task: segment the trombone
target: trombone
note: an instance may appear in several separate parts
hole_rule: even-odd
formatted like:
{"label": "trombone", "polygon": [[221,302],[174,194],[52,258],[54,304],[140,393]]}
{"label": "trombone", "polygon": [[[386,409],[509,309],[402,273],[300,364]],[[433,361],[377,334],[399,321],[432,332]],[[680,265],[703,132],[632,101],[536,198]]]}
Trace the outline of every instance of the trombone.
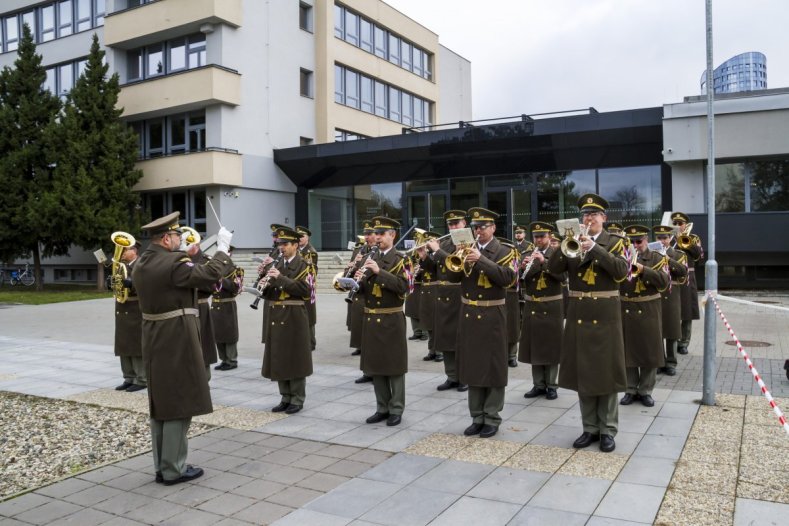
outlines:
{"label": "trombone", "polygon": [[416,245],[413,247],[405,251],[406,254],[409,254],[417,250],[425,247],[429,241],[434,240],[438,242],[446,238],[451,236],[451,233],[446,234],[437,238],[427,235],[427,231],[418,228],[414,230],[416,231],[415,240]]}

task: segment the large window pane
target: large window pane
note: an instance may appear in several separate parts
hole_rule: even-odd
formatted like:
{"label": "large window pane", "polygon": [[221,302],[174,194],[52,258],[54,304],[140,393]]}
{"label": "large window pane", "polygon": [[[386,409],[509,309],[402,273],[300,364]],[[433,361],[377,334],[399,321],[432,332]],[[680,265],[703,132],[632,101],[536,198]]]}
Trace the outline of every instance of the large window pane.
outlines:
{"label": "large window pane", "polygon": [[161,157],[164,153],[164,126],[163,119],[156,119],[147,122],[147,144],[148,142],[147,155],[150,157]]}
{"label": "large window pane", "polygon": [[385,30],[378,26],[375,26],[374,29],[374,52],[376,56],[386,59],[387,57],[387,46],[388,36]]}
{"label": "large window pane", "polygon": [[359,46],[359,16],[347,10],[345,12],[345,40],[350,43],[356,46]]}
{"label": "large window pane", "polygon": [[402,123],[408,126],[413,126],[413,95],[403,92],[402,95]]}
{"label": "large window pane", "polygon": [[412,47],[410,43],[402,41],[401,48],[401,63],[403,68],[407,70],[411,71],[412,67]]}
{"label": "large window pane", "polygon": [[424,126],[424,108],[422,99],[418,97],[414,97],[413,105],[414,109],[414,127],[420,127]]}
{"label": "large window pane", "polygon": [[595,170],[579,170],[581,171],[558,172],[552,172],[541,174],[538,180],[538,220],[554,222],[558,219],[578,217],[579,213],[577,201],[583,194],[596,191],[595,176]]}
{"label": "large window pane", "polygon": [[92,24],[91,4],[91,0],[77,0],[77,30],[78,32],[90,29]]}
{"label": "large window pane", "polygon": [[[357,219],[357,224],[361,226],[361,221],[380,215],[386,216],[402,222],[403,202],[402,183],[385,183],[387,184],[358,185],[354,187],[354,195],[356,203]],[[361,231],[360,227],[357,231]]]}
{"label": "large window pane", "polygon": [[750,175],[750,185],[751,211],[789,211],[789,160],[768,161],[748,162],[746,166]]}
{"label": "large window pane", "polygon": [[5,52],[16,50],[18,46],[19,34],[18,17],[14,15],[4,19]]}
{"label": "large window pane", "polygon": [[129,81],[137,80],[143,78],[143,49],[138,49],[136,50],[132,50],[127,53],[127,76]]}
{"label": "large window pane", "polygon": [[186,148],[186,118],[183,114],[178,116],[170,117],[169,120],[170,125],[169,128],[169,153],[183,153]]}
{"label": "large window pane", "polygon": [[345,104],[358,109],[360,104],[359,99],[359,90],[358,81],[359,75],[355,72],[350,70],[346,70],[345,81]]}
{"label": "large window pane", "polygon": [[335,37],[343,39],[344,37],[344,9],[336,4],[334,6],[334,29]]}
{"label": "large window pane", "polygon": [[163,44],[158,44],[147,47],[147,62],[146,77],[152,77],[164,74],[164,61]]}
{"label": "large window pane", "polygon": [[372,23],[364,19],[360,19],[360,45],[361,49],[371,53],[373,52],[373,27]]}
{"label": "large window pane", "polygon": [[401,92],[397,89],[389,86],[389,119],[399,122],[401,122],[401,100],[400,98]]}
{"label": "large window pane", "polygon": [[361,76],[361,110],[369,113],[373,113],[373,80],[366,76]]}
{"label": "large window pane", "polygon": [[64,97],[70,92],[73,87],[74,80],[73,75],[73,66],[70,62],[69,64],[65,64],[58,67],[59,87],[59,96]]}
{"label": "large window pane", "polygon": [[342,104],[345,104],[345,81],[344,70],[339,66],[335,65],[334,70],[335,92],[335,102]]}
{"label": "large window pane", "polygon": [[97,27],[104,24],[104,17],[106,10],[106,0],[95,0],[95,9],[94,16],[95,20],[93,25]]}
{"label": "large window pane", "polygon": [[32,34],[33,40],[34,42],[38,42],[37,35],[37,28],[35,18],[35,11],[29,11],[21,15],[20,30],[24,24],[27,24]]}
{"label": "large window pane", "polygon": [[715,206],[717,212],[745,212],[745,166],[741,163],[721,165],[716,167],[715,188]]}
{"label": "large window pane", "polygon": [[625,225],[634,223],[649,226],[659,224],[662,214],[660,166],[641,166],[635,167],[600,169],[598,173],[599,183],[599,194],[609,202],[609,208],[607,214],[609,221],[620,221]]}
{"label": "large window pane", "polygon": [[170,41],[169,46],[169,64],[168,62],[169,71],[176,71],[184,69],[187,67],[186,54],[186,44],[185,39],[182,38]]}
{"label": "large window pane", "polygon": [[207,64],[206,57],[206,42],[204,34],[190,36],[188,39],[188,61],[187,68],[193,68],[203,66]]}
{"label": "large window pane", "polygon": [[423,62],[423,52],[419,49],[413,46],[413,57],[412,61],[413,65],[413,72],[419,76],[423,76],[424,71]]}
{"label": "large window pane", "polygon": [[72,0],[65,0],[58,3],[58,37],[62,37],[70,35],[73,33],[73,23]]}
{"label": "large window pane", "polygon": [[400,64],[400,40],[397,36],[390,34],[389,37],[389,61],[399,66]]}
{"label": "large window pane", "polygon": [[375,100],[375,114],[382,117],[386,118],[388,113],[387,94],[387,86],[381,82],[375,81],[375,94],[374,92]]}
{"label": "large window pane", "polygon": [[44,42],[52,40],[55,38],[55,9],[54,5],[43,6],[40,10],[41,28],[41,41]]}
{"label": "large window pane", "polygon": [[46,78],[43,87],[45,90],[49,90],[52,94],[56,94],[56,72],[55,68],[50,68],[46,70]]}
{"label": "large window pane", "polygon": [[481,206],[482,186],[482,178],[477,177],[475,178],[462,178],[450,180],[450,203],[449,208],[456,209],[467,210],[472,207]]}

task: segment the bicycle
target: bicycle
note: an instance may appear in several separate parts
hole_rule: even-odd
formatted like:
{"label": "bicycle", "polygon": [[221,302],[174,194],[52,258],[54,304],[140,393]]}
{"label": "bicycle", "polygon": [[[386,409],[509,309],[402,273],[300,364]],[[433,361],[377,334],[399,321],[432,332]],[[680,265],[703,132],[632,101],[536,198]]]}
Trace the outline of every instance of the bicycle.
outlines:
{"label": "bicycle", "polygon": [[22,269],[12,271],[9,282],[11,286],[15,286],[16,284],[20,283],[26,286],[32,286],[35,282],[35,277],[32,272],[29,268],[29,264],[25,264],[24,270],[20,270]]}

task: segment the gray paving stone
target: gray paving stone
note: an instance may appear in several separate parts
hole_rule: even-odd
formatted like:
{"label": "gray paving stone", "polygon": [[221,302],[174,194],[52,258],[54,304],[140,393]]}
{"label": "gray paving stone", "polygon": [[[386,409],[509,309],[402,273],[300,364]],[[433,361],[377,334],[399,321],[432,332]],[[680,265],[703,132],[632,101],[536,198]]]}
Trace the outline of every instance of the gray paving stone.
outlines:
{"label": "gray paving stone", "polygon": [[[333,438],[332,441],[339,444],[361,447],[367,447],[384,439],[398,432],[400,429],[392,427],[378,426],[360,426]],[[403,415],[404,421],[408,416]]]}
{"label": "gray paving stone", "polygon": [[206,470],[217,471],[229,471],[249,461],[248,459],[226,454],[221,454],[205,461],[194,460],[193,455],[190,455],[190,462]]}
{"label": "gray paving stone", "polygon": [[411,429],[402,429],[396,433],[370,446],[371,448],[392,453],[396,453],[404,450],[413,444],[430,434],[430,432]]}
{"label": "gray paving stone", "polygon": [[228,472],[255,478],[261,478],[271,471],[280,467],[280,466],[271,463],[254,460],[246,460],[237,466],[228,470]]}
{"label": "gray paving stone", "polygon": [[436,490],[459,495],[464,495],[494,470],[494,466],[484,464],[464,462],[453,460],[445,460],[413,482],[411,486]]}
{"label": "gray paving stone", "polygon": [[666,458],[674,460],[679,459],[685,442],[684,438],[680,437],[653,435],[645,435],[633,453],[634,456],[645,456],[659,458]]}
{"label": "gray paving stone", "polygon": [[350,460],[368,463],[372,465],[376,465],[386,460],[392,456],[390,453],[369,449],[364,449],[347,457]]}
{"label": "gray paving stone", "polygon": [[584,526],[589,519],[588,515],[544,508],[529,505],[522,508],[508,524],[508,526],[545,526],[550,525],[573,526]]}
{"label": "gray paving stone", "polygon": [[789,516],[789,504],[761,501],[749,499],[737,498],[735,502],[734,526],[750,526],[754,525],[775,526],[781,526],[786,524]]}
{"label": "gray paving stone", "polygon": [[266,479],[276,482],[288,485],[292,485],[297,483],[306,478],[314,473],[313,471],[303,469],[290,466],[281,466],[275,468],[266,474]]}
{"label": "gray paving stone", "polygon": [[67,525],[86,526],[92,526],[105,523],[114,518],[113,515],[101,511],[88,508],[84,508],[75,513],[61,518],[49,523],[49,526],[63,526]]}
{"label": "gray paving stone", "polygon": [[131,472],[103,483],[104,485],[124,491],[132,490],[155,480],[155,475],[141,472]]}
{"label": "gray paving stone", "polygon": [[296,483],[298,486],[322,492],[328,492],[348,481],[351,478],[327,473],[316,473]]}
{"label": "gray paving stone", "polygon": [[53,500],[42,505],[15,515],[15,519],[21,521],[39,525],[49,524],[59,518],[79,512],[82,508],[80,506],[66,502],[57,500]]}
{"label": "gray paving stone", "polygon": [[234,455],[234,454],[248,445],[246,444],[228,439],[223,439],[215,442],[204,445],[201,449],[210,452],[222,454],[229,454]]}
{"label": "gray paving stone", "polygon": [[268,455],[269,455],[279,451],[275,448],[267,447],[256,443],[254,444],[250,444],[233,453],[234,456],[244,459],[260,459]]}
{"label": "gray paving stone", "polygon": [[209,472],[207,475],[199,479],[199,485],[216,490],[225,492],[230,491],[255,479],[251,477],[228,472],[212,473]]}
{"label": "gray paving stone", "polygon": [[582,429],[574,427],[562,426],[553,424],[549,425],[531,441],[532,444],[567,448],[571,448],[574,441],[582,432]]}
{"label": "gray paving stone", "polygon": [[321,450],[327,446],[321,442],[306,440],[300,440],[285,447],[285,449],[301,452],[306,454],[315,453]]}
{"label": "gray paving stone", "polygon": [[239,512],[232,518],[250,523],[259,524],[269,524],[293,511],[293,508],[288,507],[264,501],[252,505]]}
{"label": "gray paving stone", "polygon": [[667,487],[675,469],[675,461],[671,459],[657,458],[642,456],[633,456],[627,462],[618,476],[616,480],[623,483],[644,484],[662,487]]}
{"label": "gray paving stone", "polygon": [[82,491],[65,496],[62,500],[81,506],[92,506],[108,499],[124,493],[124,491],[106,486],[102,485],[94,485]]}
{"label": "gray paving stone", "polygon": [[267,498],[266,501],[295,508],[299,508],[311,501],[323,495],[324,492],[314,490],[301,487],[292,486],[286,488],[279,492]]}
{"label": "gray paving stone", "polygon": [[547,473],[499,467],[468,492],[469,496],[523,505],[529,501],[552,475]]}
{"label": "gray paving stone", "polygon": [[550,478],[530,501],[529,505],[540,507],[585,514],[592,514],[611,485],[611,481],[557,474]]}
{"label": "gray paving stone", "polygon": [[372,480],[354,479],[349,481],[306,505],[306,509],[353,519],[358,518],[382,501],[388,498],[401,489],[401,485]]}
{"label": "gray paving stone", "polygon": [[636,522],[597,516],[592,516],[586,524],[588,526],[642,526],[645,524],[653,524],[651,523]]}
{"label": "gray paving stone", "polygon": [[693,423],[693,420],[678,418],[657,417],[646,433],[652,435],[677,436],[683,438],[687,438]]}
{"label": "gray paving stone", "polygon": [[37,489],[34,493],[55,498],[61,498],[83,490],[93,486],[95,483],[76,478],[71,478]]}
{"label": "gray paving stone", "polygon": [[239,495],[252,498],[258,500],[262,500],[286,488],[287,486],[280,483],[267,480],[254,480],[233,490],[233,493]]}
{"label": "gray paving stone", "polygon": [[169,486],[181,489],[173,494],[162,497],[167,501],[183,505],[189,507],[196,507],[209,500],[218,497],[222,492],[199,485],[191,484],[185,485]]}
{"label": "gray paving stone", "polygon": [[189,509],[160,523],[163,526],[212,526],[220,523],[223,518],[222,516],[195,509]]}
{"label": "gray paving stone", "polygon": [[231,516],[244,509],[256,503],[255,499],[239,495],[228,493],[224,493],[215,497],[200,504],[197,508],[203,511],[225,516]]}
{"label": "gray paving stone", "polygon": [[78,478],[96,483],[103,483],[107,481],[124,475],[129,473],[129,470],[120,468],[113,465],[111,465],[77,475]]}
{"label": "gray paving stone", "polygon": [[187,510],[188,508],[162,500],[157,500],[153,502],[124,512],[124,517],[129,519],[151,524],[155,524],[179,515]]}
{"label": "gray paving stone", "polygon": [[157,499],[130,492],[126,492],[118,495],[93,506],[96,509],[124,517],[130,510],[144,508],[160,501]]}
{"label": "gray paving stone", "polygon": [[665,488],[648,485],[614,482],[610,489],[593,514],[597,516],[636,522],[652,523],[657,513],[665,493]]}
{"label": "gray paving stone", "polygon": [[460,496],[430,489],[407,486],[382,502],[363,515],[360,519],[391,526],[410,525],[423,525],[427,524],[454,503]]}
{"label": "gray paving stone", "polygon": [[[615,438],[616,448],[616,453],[622,455],[631,455],[635,450],[644,436],[643,434],[637,433],[624,432],[620,429]],[[591,448],[587,448],[587,450],[594,450],[594,446]]]}
{"label": "gray paving stone", "polygon": [[430,526],[477,526],[481,524],[505,524],[511,520],[520,509],[518,505],[464,496],[458,500],[432,522]]}
{"label": "gray paving stone", "polygon": [[300,509],[294,511],[286,516],[274,522],[271,526],[303,526],[307,525],[314,526],[344,526],[350,523],[351,519],[304,509]]}
{"label": "gray paving stone", "polygon": [[[122,461],[115,464],[114,465],[121,468],[138,471],[153,471],[153,463],[152,456],[149,452],[145,454],[139,455]],[[195,448],[194,441],[202,437],[189,438],[189,446],[193,449]]]}
{"label": "gray paving stone", "polygon": [[409,484],[436,466],[441,463],[441,459],[429,457],[401,453],[392,457],[378,465],[370,469],[361,476],[362,478],[402,484]]}
{"label": "gray paving stone", "polygon": [[361,421],[352,423],[348,422],[331,421],[327,420],[319,420],[314,423],[293,433],[292,435],[302,439],[322,441],[330,441],[334,438],[362,425]]}
{"label": "gray paving stone", "polygon": [[619,429],[624,431],[643,434],[647,431],[654,421],[654,418],[650,416],[634,414],[624,414],[620,413],[619,418]]}
{"label": "gray paving stone", "polygon": [[142,526],[146,523],[136,521],[123,517],[118,516],[107,522],[101,526]]}
{"label": "gray paving stone", "polygon": [[290,465],[293,467],[316,471],[320,471],[337,462],[337,458],[330,457],[314,454],[309,454],[297,460]]}
{"label": "gray paving stone", "polygon": [[[700,406],[694,403],[682,403],[670,401],[667,401],[663,406],[658,415],[658,416],[671,418],[694,419]],[[693,397],[700,398],[700,393],[689,393]],[[684,398],[688,393],[685,393],[682,397]],[[672,398],[674,394],[672,391]]]}

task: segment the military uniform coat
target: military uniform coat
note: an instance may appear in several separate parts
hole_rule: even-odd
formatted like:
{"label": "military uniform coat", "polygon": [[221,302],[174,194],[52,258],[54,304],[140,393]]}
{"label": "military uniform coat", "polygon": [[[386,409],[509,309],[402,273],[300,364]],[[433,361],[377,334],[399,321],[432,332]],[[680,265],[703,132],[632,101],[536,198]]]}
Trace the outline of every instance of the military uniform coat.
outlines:
{"label": "military uniform coat", "polygon": [[507,341],[509,345],[516,344],[519,342],[521,326],[520,313],[520,291],[513,286],[507,289],[505,299],[506,303],[505,305],[507,313]]}
{"label": "military uniform coat", "polygon": [[[361,369],[365,375],[398,376],[406,373],[408,364],[405,314],[401,311],[388,314],[379,314],[372,312],[363,312]],[[365,309],[402,309],[408,289],[407,277],[404,265],[405,260],[393,247],[384,256],[379,250],[374,258],[381,270],[377,275],[368,270],[360,285],[364,291]]]}
{"label": "military uniform coat", "polygon": [[[305,378],[313,373],[313,369],[309,327],[309,319],[305,302],[311,294],[311,287],[307,280],[313,268],[297,253],[286,266],[284,258],[275,266],[282,274],[271,281],[264,292],[268,309],[265,345],[262,368],[262,376],[277,381]],[[282,301],[295,301],[299,304],[277,304]]]}
{"label": "military uniform coat", "polygon": [[[218,362],[218,355],[213,325],[210,312],[211,308],[208,300],[213,293],[215,284],[210,285],[197,288],[201,340],[203,358],[206,367],[210,365]],[[203,264],[211,259],[200,251],[193,259],[194,264]]]}
{"label": "military uniform coat", "polygon": [[[350,302],[346,302],[347,309],[346,318],[346,326],[348,331],[351,331],[351,315],[352,305]],[[361,249],[363,247],[356,247],[352,252],[351,256],[350,261],[353,261]],[[347,270],[344,276],[349,276]]]}
{"label": "military uniform coat", "polygon": [[686,266],[678,260],[682,255],[679,251],[669,248],[667,252],[671,281],[671,286],[662,292],[662,317],[663,339],[676,340],[681,339],[681,290],[686,282],[688,271]]}
{"label": "military uniform coat", "polygon": [[[142,349],[147,378],[150,417],[156,420],[183,419],[212,412],[212,406],[200,339],[199,319],[192,315],[183,315],[160,321],[142,320]],[[132,278],[138,293],[140,308],[144,314],[161,314],[185,308],[197,309],[195,287],[209,287],[232,270],[234,266],[229,256],[223,252],[217,252],[211,260],[201,265],[195,265],[185,253],[179,251],[171,252],[157,244],[151,244],[133,267]]]}
{"label": "military uniform coat", "polygon": [[237,305],[235,299],[240,292],[240,281],[233,280],[227,277],[223,277],[221,281],[221,287],[213,292],[213,299],[210,312],[214,333],[216,343],[230,344],[238,342],[239,336]]}
{"label": "military uniform coat", "polygon": [[[669,274],[663,270],[664,258],[660,253],[647,250],[638,255],[638,262],[644,266],[640,274],[620,283],[622,320],[626,367],[656,368],[665,366],[662,329],[662,301],[661,292],[667,289],[669,282]],[[656,298],[648,301],[627,301],[643,299],[649,297]]]}
{"label": "military uniform coat", "polygon": [[435,311],[437,287],[431,284],[433,281],[433,274],[421,266],[423,262],[419,260],[421,271],[422,285],[419,290],[420,299],[419,300],[419,309],[418,318],[423,329],[430,331],[434,330]]}
{"label": "military uniform coat", "polygon": [[435,282],[443,282],[432,286],[435,297],[434,321],[433,326],[434,352],[455,352],[458,332],[458,327],[460,312],[460,303],[461,291],[458,283],[449,283],[449,272],[445,264],[446,258],[455,252],[456,248],[449,237],[441,242],[438,250],[428,256],[421,264],[433,277]]}
{"label": "military uniform coat", "polygon": [[[559,364],[562,345],[564,320],[563,282],[564,274],[555,274],[548,271],[548,262],[555,250],[549,246],[544,253],[545,261],[541,263],[535,261],[522,281],[521,289],[526,300],[523,316],[519,349],[519,361],[536,365],[555,365]],[[560,299],[548,301],[540,301],[541,298],[558,297]]]}
{"label": "military uniform coat", "polygon": [[[317,279],[318,269],[318,253],[310,243],[299,249],[300,254],[305,261],[313,267],[312,276],[313,274],[313,279]],[[310,324],[312,326],[316,324],[317,318],[316,303],[310,298],[306,303]]]}
{"label": "military uniform coat", "polygon": [[[352,295],[351,312],[351,328],[350,347],[354,349],[361,349],[362,343],[362,337],[364,310],[365,301],[363,289],[359,289],[356,293]],[[367,246],[362,249],[362,258],[354,267],[354,269],[349,276],[353,277],[358,269],[362,266],[364,262],[370,254],[371,247]]]}
{"label": "military uniform coat", "polygon": [[[262,312],[263,310],[262,318],[263,316],[262,333],[261,342],[265,344],[267,325],[268,327],[268,319],[267,321],[268,314],[267,301],[265,298],[261,300],[263,306]],[[281,253],[278,247],[274,245],[267,256],[273,258],[276,262],[279,257]],[[258,276],[258,280],[262,278],[274,262],[264,268],[264,272]]]}
{"label": "military uniform coat", "polygon": [[560,249],[554,252],[548,263],[548,271],[554,274],[568,273],[570,291],[589,292],[607,291],[617,294],[611,298],[569,297],[560,363],[559,386],[576,391],[581,395],[598,396],[626,391],[625,359],[619,294],[619,283],[625,279],[628,271],[629,263],[621,256],[623,239],[603,231],[597,237],[595,246],[582,258],[566,258]]}
{"label": "military uniform coat", "polygon": [[[460,321],[458,325],[456,358],[459,382],[474,387],[503,387],[507,385],[508,377],[507,315],[505,304],[494,306],[478,306],[460,303]],[[466,277],[463,272],[457,273],[449,273],[450,280],[460,283],[462,298],[471,301],[484,301],[505,300],[506,289],[516,281],[516,273],[513,267],[511,250],[494,238],[481,251],[480,260],[474,264],[470,276]]]}
{"label": "military uniform coat", "polygon": [[[127,301],[123,303],[115,302],[115,328],[114,351],[115,356],[128,357],[138,357],[142,356],[142,318],[136,290],[133,283],[132,284]],[[132,267],[137,260],[129,264],[119,263],[126,266],[127,272],[127,279],[131,278]]]}
{"label": "military uniform coat", "polygon": [[[676,249],[685,255],[684,261],[687,265],[688,269],[688,278],[686,284],[681,287],[681,318],[683,321],[688,320],[696,320],[700,319],[699,303],[698,298],[698,289],[695,270],[696,265],[703,262],[704,256],[699,236],[692,234],[691,237],[695,239],[696,243],[691,247],[686,250]],[[680,263],[684,259],[680,256]]]}
{"label": "military uniform coat", "polygon": [[405,301],[404,308],[405,316],[416,319],[421,321],[419,317],[420,309],[421,292],[422,284],[421,279],[422,271],[420,267],[418,274],[414,276],[413,291],[408,294]]}

